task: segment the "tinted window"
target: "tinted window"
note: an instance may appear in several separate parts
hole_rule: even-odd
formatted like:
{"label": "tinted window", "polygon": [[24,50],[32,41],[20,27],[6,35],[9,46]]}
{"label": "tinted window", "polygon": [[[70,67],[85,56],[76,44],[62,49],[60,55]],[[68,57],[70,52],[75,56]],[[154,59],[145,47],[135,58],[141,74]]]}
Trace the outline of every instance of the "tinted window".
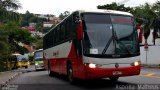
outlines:
{"label": "tinted window", "polygon": [[[96,54],[101,54],[104,48],[109,41],[111,44],[110,40],[112,37],[112,26],[111,22],[110,15],[102,14],[84,14],[83,17],[83,22],[84,24],[82,25],[85,25],[84,40],[85,41],[83,41],[85,45],[84,45],[86,49],[84,53],[90,53],[90,50],[93,49],[97,51]],[[108,50],[107,54],[108,53],[114,53],[113,50]],[[110,49],[114,49],[114,47],[110,47]]]}
{"label": "tinted window", "polygon": [[102,24],[105,23],[111,23],[109,16],[110,15],[100,14],[95,14],[97,15],[93,14],[85,14],[85,22],[88,23],[97,23],[95,24],[102,23]]}
{"label": "tinted window", "polygon": [[65,38],[65,22],[61,24],[60,36],[60,40],[62,40],[62,42]]}

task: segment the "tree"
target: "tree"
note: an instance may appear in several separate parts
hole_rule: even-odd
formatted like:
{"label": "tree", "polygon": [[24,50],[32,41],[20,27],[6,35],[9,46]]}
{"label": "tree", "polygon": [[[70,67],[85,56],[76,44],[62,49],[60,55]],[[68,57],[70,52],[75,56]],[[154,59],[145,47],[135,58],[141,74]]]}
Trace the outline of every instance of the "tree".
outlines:
{"label": "tree", "polygon": [[52,27],[43,27],[43,32],[44,34],[48,32],[49,30],[55,26],[54,24]]}
{"label": "tree", "polygon": [[153,30],[154,28],[153,35],[153,43],[155,46],[155,39],[159,37],[160,37],[159,35],[158,37],[158,33],[160,36],[160,1],[157,1],[153,6],[154,11],[156,15],[156,17],[153,22]]}
{"label": "tree", "polygon": [[153,9],[154,9],[157,16],[160,16],[160,1],[157,1],[157,2],[153,4]]}
{"label": "tree", "polygon": [[28,11],[26,11],[26,13],[21,15],[22,19],[21,21],[21,25],[22,27],[29,26],[29,23],[36,23],[36,26],[35,27],[37,31],[42,32],[43,30],[43,22],[45,22],[49,20],[45,18],[43,18],[36,16]]}
{"label": "tree", "polygon": [[98,9],[103,9],[112,10],[116,10],[128,12],[132,12],[132,8],[130,7],[125,7],[124,4],[118,4],[114,2],[112,4],[100,5],[97,6]]}
{"label": "tree", "polygon": [[155,10],[152,4],[151,6],[149,3],[145,3],[144,5],[141,5],[137,7],[135,7],[135,9],[133,13],[134,16],[139,18],[143,18],[144,19],[144,23],[142,24],[144,24],[143,29],[144,27],[144,35],[145,41],[147,44],[147,39],[150,34],[150,29],[154,27],[154,21],[157,16],[155,12]]}
{"label": "tree", "polygon": [[20,8],[21,7],[19,2],[16,0],[0,0],[0,8],[3,10],[7,10],[5,11],[12,10],[16,10]]}
{"label": "tree", "polygon": [[128,12],[132,13],[136,19],[137,24],[140,25],[138,24],[143,24],[144,34],[145,40],[147,43],[147,39],[150,34],[150,29],[153,28],[154,28],[154,31],[153,36],[155,37],[153,37],[155,41],[156,32],[157,30],[157,26],[159,26],[159,22],[160,18],[159,19],[160,13],[160,1],[157,1],[156,3],[152,5],[148,3],[146,3],[143,5],[138,6],[133,8],[129,7],[125,7],[124,4],[120,4],[114,3],[110,4],[102,5],[97,6],[98,9],[107,9],[116,10]]}
{"label": "tree", "polygon": [[40,38],[35,42],[35,46],[36,50],[43,48],[43,38]]}
{"label": "tree", "polygon": [[40,32],[43,32],[43,23],[42,22],[38,22],[36,25],[36,30]]}
{"label": "tree", "polygon": [[14,21],[19,21],[19,14],[14,12],[14,10],[16,10],[20,8],[21,7],[19,2],[16,0],[0,0],[0,21],[1,23],[11,21],[11,20]]}
{"label": "tree", "polygon": [[[22,35],[22,36],[17,35],[18,33],[22,31],[23,32],[21,28],[19,26],[17,23],[19,23],[20,18],[21,19],[19,14],[15,12],[13,12],[21,7],[17,0],[0,0],[0,49],[1,47],[0,52],[0,66],[1,64],[0,71],[1,71],[5,69],[7,69],[7,68],[8,65],[2,62],[8,62],[8,60],[11,54],[14,52],[18,51],[22,53],[27,52],[25,48],[19,45],[19,42],[30,43],[31,43],[32,39],[30,36],[30,34],[26,34],[30,32],[24,32]],[[22,37],[27,37],[25,36],[30,37],[26,40],[27,39],[23,40],[25,39],[18,39]],[[4,68],[5,66],[6,68]]]}
{"label": "tree", "polygon": [[22,27],[27,26],[29,26],[29,21],[31,17],[33,17],[35,16],[28,11],[27,10],[25,14],[21,14],[22,20],[21,21],[21,25]]}
{"label": "tree", "polygon": [[69,11],[65,11],[65,12],[60,14],[59,16],[60,20],[62,20],[69,15],[70,15],[70,12]]}
{"label": "tree", "polygon": [[32,36],[31,38],[31,33],[26,30],[22,29],[21,28],[16,22],[9,22],[5,24],[4,24],[2,28],[3,32],[4,30],[6,34],[5,37],[5,42],[7,42],[10,47],[10,51],[11,53],[18,52],[22,52],[22,53],[26,52],[26,49],[22,46],[19,44],[21,43],[29,45],[31,45],[35,40]]}
{"label": "tree", "polygon": [[0,27],[0,49],[1,47],[0,52],[0,57],[4,55],[4,54],[8,54],[9,52],[9,46],[7,40],[8,36],[7,38],[7,32],[5,31],[3,26],[1,24]]}

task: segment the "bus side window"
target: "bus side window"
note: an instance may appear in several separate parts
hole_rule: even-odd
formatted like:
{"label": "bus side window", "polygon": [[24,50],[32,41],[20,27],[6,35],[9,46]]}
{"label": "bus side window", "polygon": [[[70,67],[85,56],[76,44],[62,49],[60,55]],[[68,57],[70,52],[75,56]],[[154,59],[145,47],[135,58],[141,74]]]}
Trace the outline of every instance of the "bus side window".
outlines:
{"label": "bus side window", "polygon": [[53,34],[49,33],[49,42],[48,43],[50,48],[52,45],[52,35]]}
{"label": "bus side window", "polygon": [[60,38],[62,41],[65,39],[65,22],[61,24],[60,35],[61,33]]}
{"label": "bus side window", "polygon": [[53,29],[51,32],[51,38],[52,46],[54,46],[54,38],[55,40],[54,35],[55,37],[54,33],[55,33]]}
{"label": "bus side window", "polygon": [[66,25],[66,29],[65,36],[68,40],[69,39],[71,30],[72,28],[71,29],[72,25],[72,19],[70,17],[68,20],[67,18]]}
{"label": "bus side window", "polygon": [[55,30],[55,34],[56,32],[55,37],[55,43],[57,44],[59,41],[59,25]]}

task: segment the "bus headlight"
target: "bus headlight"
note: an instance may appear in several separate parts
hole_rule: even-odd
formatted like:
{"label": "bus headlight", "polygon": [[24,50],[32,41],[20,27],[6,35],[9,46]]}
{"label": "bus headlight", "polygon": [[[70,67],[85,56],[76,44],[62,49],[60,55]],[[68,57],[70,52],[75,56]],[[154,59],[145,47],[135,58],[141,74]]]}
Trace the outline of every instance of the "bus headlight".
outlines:
{"label": "bus headlight", "polygon": [[35,63],[36,67],[38,64],[39,63]]}
{"label": "bus headlight", "polygon": [[96,68],[96,64],[90,63],[89,66],[91,68]]}
{"label": "bus headlight", "polygon": [[132,66],[136,66],[140,65],[140,61],[136,61],[132,63]]}

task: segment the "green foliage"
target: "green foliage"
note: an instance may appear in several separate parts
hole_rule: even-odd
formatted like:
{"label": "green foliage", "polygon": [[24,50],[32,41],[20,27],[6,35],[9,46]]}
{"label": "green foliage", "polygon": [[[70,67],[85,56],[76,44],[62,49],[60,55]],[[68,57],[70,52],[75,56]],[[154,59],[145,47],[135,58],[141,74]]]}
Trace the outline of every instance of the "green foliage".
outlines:
{"label": "green foliage", "polygon": [[1,11],[0,9],[0,22],[2,23],[6,23],[10,21],[14,21],[19,22],[20,18],[18,13],[11,11]]}
{"label": "green foliage", "polygon": [[60,14],[59,16],[60,20],[62,20],[69,15],[70,15],[70,12],[69,11],[65,11],[65,12]]}
{"label": "green foliage", "polygon": [[35,49],[36,47],[36,50],[43,48],[43,39],[41,37],[40,40],[39,38],[35,44],[36,45]]}
{"label": "green foliage", "polygon": [[8,23],[1,25],[0,30],[0,36],[1,34],[0,40],[2,40],[0,43],[0,47],[4,49],[1,49],[4,51],[1,51],[5,53],[9,52],[11,53],[18,52],[23,53],[27,52],[27,48],[26,50],[23,46],[20,46],[20,43],[26,44],[30,45],[31,44],[35,41],[35,38],[31,37],[31,33],[26,30],[22,29],[21,28],[16,22],[8,22]]}
{"label": "green foliage", "polygon": [[133,14],[133,15],[137,17],[143,18],[149,20],[156,17],[156,15],[154,11],[153,6],[148,3],[143,4],[145,5],[141,5],[137,7],[136,6]]}
{"label": "green foliage", "polygon": [[0,25],[0,49],[1,47],[0,52],[0,57],[4,55],[5,54],[9,53],[10,51],[9,52],[10,45],[9,47],[8,43],[7,39],[8,41],[8,35],[7,37],[8,32],[4,30],[4,26]]}
{"label": "green foliage", "polygon": [[38,32],[43,32],[43,23],[42,22],[38,22],[36,25],[36,30],[40,31]]}
{"label": "green foliage", "polygon": [[32,55],[29,56],[29,61],[32,63],[30,64],[34,63],[34,56]]}
{"label": "green foliage", "polygon": [[116,10],[128,12],[132,12],[132,8],[130,7],[125,7],[124,4],[118,4],[114,2],[112,4],[100,5],[97,6],[98,9],[103,9],[112,10]]}
{"label": "green foliage", "polygon": [[24,27],[29,26],[29,23],[36,23],[36,30],[40,32],[44,32],[43,31],[44,26],[43,28],[43,22],[45,22],[49,20],[45,18],[38,17],[28,11],[24,14],[21,14],[22,19],[21,20],[21,27]]}
{"label": "green foliage", "polygon": [[8,37],[9,43],[10,43],[14,42],[19,43],[19,42],[27,44],[31,44],[34,40],[31,36],[31,33],[29,31],[22,29],[21,28],[16,22],[8,22],[10,23],[6,23],[4,26],[4,30],[8,33]]}
{"label": "green foliage", "polygon": [[21,14],[22,20],[21,21],[21,25],[22,27],[27,26],[29,26],[29,21],[31,17],[33,17],[35,16],[28,11],[27,10],[25,14]]}
{"label": "green foliage", "polygon": [[8,10],[16,10],[20,8],[21,7],[20,3],[16,0],[0,0],[0,8],[7,11]]}
{"label": "green foliage", "polygon": [[146,40],[150,34],[150,29],[154,27],[154,21],[156,17],[157,19],[157,14],[156,14],[154,5],[148,4],[150,3],[146,3],[143,5],[141,5],[137,7],[135,7],[135,9],[133,13],[134,16],[139,18],[143,18],[144,20],[143,26],[144,25],[143,27],[144,31],[144,36]]}
{"label": "green foliage", "polygon": [[[16,10],[21,7],[18,1],[16,0],[0,0],[0,72],[2,71],[9,70],[9,66],[8,66],[9,64],[8,59],[11,53],[12,53],[12,49],[11,49],[13,45],[12,44],[8,42],[10,32],[18,27],[18,24],[13,23],[14,22],[19,22],[20,18],[19,14],[13,11]],[[12,25],[10,22],[12,21]]]}
{"label": "green foliage", "polygon": [[1,47],[0,52],[0,57],[1,55],[1,54],[5,54],[9,53],[9,47],[7,43],[3,41],[1,41],[0,44],[0,49]]}
{"label": "green foliage", "polygon": [[18,1],[16,0],[0,0],[0,21],[1,23],[5,23],[9,21],[14,21],[18,22],[20,18],[19,19],[19,14],[13,11],[19,9],[21,7]]}
{"label": "green foliage", "polygon": [[51,28],[55,26],[54,24],[52,27],[43,27],[43,33],[47,33]]}
{"label": "green foliage", "polygon": [[153,8],[155,12],[155,13],[157,16],[158,18],[160,15],[160,1],[157,1],[157,2],[153,4]]}
{"label": "green foliage", "polygon": [[24,44],[29,44],[29,45],[35,40],[31,37],[31,33],[26,30],[20,29],[22,30],[17,30],[19,29],[12,31],[13,32],[9,34],[12,35],[12,39],[14,39],[14,41],[19,42],[26,43]]}
{"label": "green foliage", "polygon": [[152,4],[146,3],[143,5],[138,6],[133,8],[129,7],[125,7],[124,4],[118,4],[114,2],[115,3],[103,5],[98,5],[97,8],[100,9],[107,9],[116,10],[128,12],[132,13],[136,19],[137,25],[142,25],[143,23],[144,35],[145,39],[147,39],[150,34],[150,29],[153,28],[159,24],[155,25],[154,21],[155,21],[156,18],[160,16],[160,1],[157,1],[157,2],[151,5]]}

